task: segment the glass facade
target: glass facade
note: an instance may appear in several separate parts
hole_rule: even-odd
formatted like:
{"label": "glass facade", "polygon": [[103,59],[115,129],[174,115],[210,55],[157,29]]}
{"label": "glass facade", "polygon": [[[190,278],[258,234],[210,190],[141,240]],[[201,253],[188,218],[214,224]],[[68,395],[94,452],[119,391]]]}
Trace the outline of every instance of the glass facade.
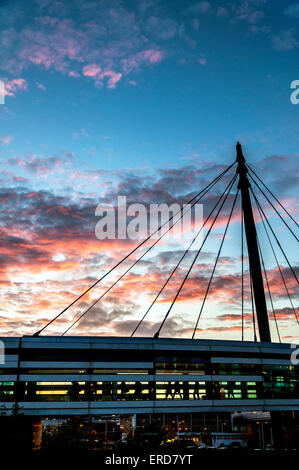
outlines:
{"label": "glass facade", "polygon": [[[85,341],[75,338],[78,344],[74,349],[60,338],[61,346],[53,348],[42,347],[43,341],[47,341],[47,337],[35,339],[41,347],[12,348],[6,356],[8,366],[0,369],[0,402],[70,402],[171,401],[189,401],[194,403],[199,400],[299,399],[299,377],[298,366],[291,364],[290,356],[285,353],[284,345],[275,345],[275,354],[270,348],[261,354],[258,344],[248,343],[248,352],[240,344],[238,350],[229,351],[225,342],[216,343],[215,350],[209,348],[199,351],[173,347],[168,349],[142,348],[142,341],[126,339],[128,346],[87,348]],[[105,342],[105,338],[90,338],[91,344],[100,345]],[[202,347],[203,341],[197,342]],[[283,352],[276,352],[281,347]],[[222,343],[225,352],[221,351]],[[35,342],[31,337],[28,341]],[[158,345],[164,344],[159,340]],[[189,342],[192,346],[197,343]],[[170,339],[167,344],[172,344]]]}
{"label": "glass facade", "polygon": [[[19,382],[19,394],[18,401],[95,401],[100,400],[104,401],[127,400],[188,400],[211,399],[239,399],[262,398],[257,382],[230,382],[222,381],[216,382],[172,381],[164,382],[158,381],[154,382],[140,381],[135,382],[131,381],[117,382],[52,382],[44,381],[42,382]],[[16,386],[14,382],[0,382],[0,401],[15,401]],[[292,389],[289,389],[289,396],[292,397]],[[283,391],[280,385],[280,391]]]}
{"label": "glass facade", "polygon": [[[294,366],[284,366],[268,365],[261,370],[259,374],[255,371],[252,376],[239,373],[228,373],[232,365],[221,364],[222,375],[217,369],[217,380],[206,380],[202,380],[199,376],[197,380],[170,380],[159,380],[159,372],[152,376],[157,380],[134,380],[134,376],[129,380],[81,381],[78,373],[78,380],[60,381],[61,380],[50,381],[46,376],[58,375],[56,371],[47,369],[44,374],[41,369],[35,371],[31,370],[29,373],[45,377],[43,381],[0,381],[0,401],[95,401],[138,400],[190,400],[235,399],[298,398],[299,394],[299,385],[298,372]],[[69,372],[73,376],[77,372],[60,369],[60,374],[66,379]],[[109,375],[122,375],[124,371],[120,372],[114,371]],[[246,380],[238,380],[237,375],[244,375]],[[260,376],[262,381],[252,379]],[[218,379],[223,375],[223,380]],[[106,369],[104,375],[108,375]],[[131,372],[125,371],[126,375]],[[146,379],[146,374],[142,373]]]}

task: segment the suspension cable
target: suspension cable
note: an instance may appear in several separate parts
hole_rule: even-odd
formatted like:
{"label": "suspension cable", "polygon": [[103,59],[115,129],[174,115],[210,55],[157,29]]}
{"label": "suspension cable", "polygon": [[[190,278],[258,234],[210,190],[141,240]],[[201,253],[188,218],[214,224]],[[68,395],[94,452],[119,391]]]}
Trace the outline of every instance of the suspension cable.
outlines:
{"label": "suspension cable", "polygon": [[250,165],[246,162],[246,165],[249,169],[256,177],[265,188],[271,195],[280,206],[293,221],[296,225],[298,228],[299,226],[299,225],[297,222],[287,210],[281,203],[277,198],[266,185],[256,173]]}
{"label": "suspension cable", "polygon": [[299,239],[291,228],[278,211],[275,207],[271,201],[262,189],[253,176],[249,173],[249,176],[263,195],[280,218],[288,229],[298,242],[299,242]]}
{"label": "suspension cable", "polygon": [[197,320],[192,336],[192,339],[194,339],[198,325],[199,320],[203,311],[203,310],[209,291],[213,278],[217,265],[221,252],[223,245],[227,232],[231,219],[235,205],[239,192],[239,188],[238,188],[235,196],[231,210],[229,216],[221,242],[216,258],[211,275],[209,281],[201,307]]}
{"label": "suspension cable", "polygon": [[192,269],[210,233],[220,212],[221,212],[223,206],[237,177],[237,175],[235,175],[232,181],[228,191],[220,206],[214,219],[204,239],[202,244],[196,254],[178,290],[160,326],[158,330],[154,336],[155,339],[159,337],[159,334],[163,326],[171,311],[173,306],[179,295]]}
{"label": "suspension cable", "polygon": [[[105,278],[121,264],[140,248],[142,246],[154,235],[160,231],[162,227],[163,227],[175,218],[181,211],[181,209],[174,214],[166,221],[162,224],[152,233],[132,250],[123,258],[115,265],[110,269],[100,278],[96,281],[59,313],[50,321],[46,325],[32,336],[38,336],[46,328],[55,321],[73,305],[85,295],[93,288]],[[190,204],[197,199],[207,188],[210,188],[222,178],[232,167],[236,162],[230,165],[202,190],[186,204]]]}
{"label": "suspension cable", "polygon": [[277,333],[279,340],[280,344],[281,343],[281,339],[279,330],[273,301],[269,283],[267,273],[265,266],[264,260],[260,244],[258,234],[257,232],[257,238],[258,248],[260,256],[262,263],[264,275],[267,287],[269,298],[271,304],[272,312],[276,327]]}
{"label": "suspension cable", "polygon": [[272,243],[267,227],[266,227],[262,213],[258,205],[257,206],[259,213],[259,215],[261,220],[271,248],[273,254],[280,274],[289,300],[294,314],[297,322],[299,325],[299,320],[296,311],[295,307],[294,307],[292,299],[288,288],[282,271]]}
{"label": "suspension cable", "polygon": [[298,284],[299,284],[299,282],[295,272],[290,263],[274,231],[266,215],[259,202],[257,197],[254,192],[252,188],[250,188],[251,192],[252,193],[257,205],[258,205],[263,214],[266,221],[282,253],[292,273]]}
{"label": "suspension cable", "polygon": [[[112,290],[112,289],[134,266],[159,242],[175,225],[177,223],[186,215],[186,213],[190,211],[194,205],[198,203],[208,192],[211,188],[210,186],[199,198],[190,205],[185,212],[181,214],[180,218],[173,222],[172,226],[161,235],[142,255],[134,261],[134,262],[110,287],[105,290],[103,294],[90,305],[71,325],[63,332],[62,337],[85,316],[104,296]],[[190,243],[192,244],[196,238]],[[199,235],[198,233],[196,237]]]}
{"label": "suspension cable", "polygon": [[254,301],[254,297],[252,283],[251,273],[249,269],[250,285],[251,296],[252,312],[253,327],[254,333],[254,342],[257,342],[256,328],[255,315]]}
{"label": "suspension cable", "polygon": [[185,251],[180,259],[177,264],[172,271],[169,276],[166,280],[156,296],[139,322],[132,333],[131,336],[132,338],[135,333],[157,300],[169,282],[176,271],[194,243],[203,229],[210,218],[212,214],[217,207],[223,197],[230,186],[232,182],[233,178],[232,179],[227,186],[224,191],[219,198],[200,229],[199,230],[195,237],[191,242],[187,249]]}

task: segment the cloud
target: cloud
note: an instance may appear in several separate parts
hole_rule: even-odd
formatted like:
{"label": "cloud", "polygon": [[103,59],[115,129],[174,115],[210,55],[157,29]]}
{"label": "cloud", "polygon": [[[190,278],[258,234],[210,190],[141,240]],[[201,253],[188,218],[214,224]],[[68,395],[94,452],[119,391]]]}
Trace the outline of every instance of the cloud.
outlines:
{"label": "cloud", "polygon": [[4,137],[0,137],[0,141],[4,144],[8,145],[13,139],[13,137],[11,136],[4,136],[6,137],[2,136]]}
{"label": "cloud", "polygon": [[101,71],[101,67],[95,64],[90,64],[83,67],[83,75],[89,77],[95,78]]}
{"label": "cloud", "polygon": [[284,10],[284,14],[289,17],[297,19],[299,19],[299,3],[295,3],[295,4],[290,5]]}
{"label": "cloud", "polygon": [[190,6],[185,10],[185,14],[190,15],[198,15],[207,13],[211,8],[211,4],[207,1],[201,1],[196,3],[195,3]]}
{"label": "cloud", "polygon": [[123,68],[126,74],[131,72],[140,68],[143,64],[152,65],[158,63],[162,61],[164,56],[164,51],[157,49],[148,49],[139,52],[136,54],[128,58],[123,60]]}
{"label": "cloud", "polygon": [[16,78],[8,81],[4,81],[5,85],[5,89],[4,92],[6,96],[15,96],[15,94],[19,91],[27,91],[28,87],[28,84],[26,80],[22,78]]}
{"label": "cloud", "polygon": [[[136,240],[97,240],[94,231],[96,220],[94,211],[98,201],[86,195],[77,194],[74,201],[71,195],[59,196],[50,191],[26,189],[22,186],[17,188],[2,188],[0,192],[1,209],[0,214],[0,240],[1,248],[0,267],[1,283],[8,289],[0,306],[3,311],[15,312],[15,318],[19,313],[28,319],[31,329],[33,317],[40,326],[39,293],[43,291],[43,296],[51,299],[50,304],[42,308],[43,316],[50,318],[57,309],[68,303],[75,291],[80,292],[94,281],[98,276],[100,271],[104,272],[121,257],[136,245]],[[136,201],[136,189],[139,198],[149,202],[160,196],[167,200],[172,198],[168,190],[163,188],[166,182],[178,192],[179,199],[183,198],[183,193],[191,189],[192,181],[196,181],[201,172],[197,174],[190,168],[185,168],[180,172],[181,184],[178,180],[176,170],[161,170],[155,186],[152,185],[152,177],[146,178],[141,175],[134,175],[130,172],[117,175],[121,182],[117,185],[108,186],[105,197],[108,202],[115,203],[117,194],[122,187],[128,188],[129,181],[128,201]],[[9,164],[28,173],[42,177],[52,172],[56,175],[65,164],[73,160],[72,154],[66,153],[66,159],[56,156],[44,158],[34,155],[23,158],[9,159]],[[135,303],[136,281],[136,272],[126,278],[126,283],[118,287],[118,300],[127,304],[131,297]],[[144,278],[137,276],[139,286],[145,293],[156,292],[163,275],[159,270]],[[148,259],[140,266],[146,270],[155,267]],[[13,296],[16,288],[19,296]],[[19,183],[25,183],[21,177]]]}
{"label": "cloud", "polygon": [[247,18],[247,22],[250,24],[255,24],[261,21],[264,17],[264,13],[261,11],[253,11]]}
{"label": "cloud", "polygon": [[297,40],[294,36],[294,29],[293,28],[289,29],[280,31],[280,33],[276,35],[272,36],[272,44],[274,48],[275,49],[279,51],[288,51],[298,47],[299,46],[299,42]]}
{"label": "cloud", "polygon": [[77,139],[81,137],[87,138],[88,137],[88,133],[85,128],[81,128],[78,132],[74,132],[72,135],[73,139]]}
{"label": "cloud", "polygon": [[[294,213],[296,206],[292,193],[298,187],[297,162],[298,154],[288,155],[271,155],[256,162],[252,167],[259,177],[262,178],[262,175],[267,175],[267,181],[264,181],[266,184],[281,202]],[[286,186],[285,181],[289,181]]]}
{"label": "cloud", "polygon": [[6,182],[6,184],[13,183],[21,183],[19,182],[25,183],[29,183],[29,180],[26,178],[8,171],[9,170],[3,169],[0,173],[0,182],[1,180],[1,176],[4,175],[4,179]]}
{"label": "cloud", "polygon": [[107,87],[111,89],[115,88],[117,84],[121,79],[122,77],[122,73],[116,73],[111,70],[102,70],[100,66],[95,64],[90,64],[83,67],[83,75],[94,79],[97,86],[103,86],[103,79],[106,78],[108,79],[107,83]]}
{"label": "cloud", "polygon": [[[83,68],[83,76],[93,78],[97,87],[105,85],[111,89],[115,88],[120,81],[124,73],[133,73],[140,69],[157,64],[165,58],[165,52],[157,45],[157,41],[170,41],[177,33],[177,22],[166,15],[155,5],[150,15],[143,13],[137,14],[128,8],[124,2],[116,0],[113,5],[108,1],[101,2],[101,8],[95,8],[94,1],[81,2],[74,0],[71,8],[56,1],[46,4],[42,8],[34,2],[27,2],[22,7],[23,15],[29,19],[26,23],[18,22],[18,16],[14,10],[7,25],[3,25],[0,35],[0,42],[6,46],[0,53],[0,59],[4,70],[12,74],[19,73],[32,66],[48,70],[54,70],[60,73],[74,77],[80,77],[80,73]],[[13,93],[13,89],[18,83],[14,83],[7,92]]]}
{"label": "cloud", "polygon": [[12,166],[17,166],[30,173],[41,176],[46,176],[51,173],[55,172],[60,169],[62,165],[73,161],[74,155],[70,152],[63,152],[61,156],[55,155],[43,158],[32,154],[27,156],[27,158],[12,158],[8,159],[7,163]]}
{"label": "cloud", "polygon": [[[283,308],[275,309],[275,314],[277,319],[280,320],[292,320],[296,322],[297,322],[296,317],[293,310],[289,307],[285,307]],[[298,310],[299,306],[295,307],[295,311],[297,312],[297,318],[298,316]]]}
{"label": "cloud", "polygon": [[201,55],[198,60],[198,61],[201,66],[205,66],[207,63],[207,58],[206,60],[205,56]]}
{"label": "cloud", "polygon": [[38,82],[36,82],[36,85],[40,90],[45,91],[46,91],[46,87],[42,84]]}
{"label": "cloud", "polygon": [[[269,26],[262,24],[265,16],[263,9],[265,2],[261,0],[244,0],[213,8],[212,2],[206,0],[193,3],[180,13],[164,7],[158,2],[139,2],[134,8],[126,2],[115,0],[112,5],[108,0],[103,0],[99,9],[93,0],[82,1],[72,0],[72,7],[57,0],[42,4],[29,0],[22,4],[21,13],[26,22],[19,20],[20,13],[15,6],[6,7],[9,11],[9,21],[0,25],[0,41],[4,46],[0,52],[0,58],[4,71],[13,75],[21,73],[31,67],[55,71],[70,77],[92,79],[96,87],[105,87],[113,89],[123,82],[131,84],[136,83],[134,75],[174,57],[181,62],[198,60],[198,53],[192,52],[198,45],[197,37],[192,37],[200,30],[200,22],[204,21],[204,17],[211,17],[210,13],[218,17],[228,17],[231,22],[245,21],[249,26],[249,32],[270,34]],[[199,58],[199,64],[204,65],[204,58]],[[279,41],[275,36],[273,41],[276,45]]]}
{"label": "cloud", "polygon": [[223,7],[219,7],[217,10],[217,13],[216,13],[218,17],[224,17],[228,15],[229,13],[227,9]]}
{"label": "cloud", "polygon": [[[231,11],[232,15],[231,19],[231,23],[235,23],[239,21],[244,21],[250,25],[250,32],[252,27],[263,20],[266,14],[262,11],[262,7],[266,4],[266,0],[241,0],[231,4]],[[226,12],[221,12],[223,17],[223,15]]]}
{"label": "cloud", "polygon": [[143,28],[149,36],[159,40],[166,41],[172,39],[177,33],[178,29],[178,25],[176,21],[170,18],[165,18],[157,16],[152,15],[147,18],[145,18],[143,24]]}

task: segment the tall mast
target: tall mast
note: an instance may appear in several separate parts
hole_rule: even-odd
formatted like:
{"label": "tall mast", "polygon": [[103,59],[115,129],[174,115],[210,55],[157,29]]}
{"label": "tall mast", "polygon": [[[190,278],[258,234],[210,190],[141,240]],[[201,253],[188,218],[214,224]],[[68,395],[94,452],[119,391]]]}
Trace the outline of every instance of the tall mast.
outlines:
{"label": "tall mast", "polygon": [[248,252],[250,273],[254,295],[254,299],[258,323],[259,334],[261,342],[271,342],[271,337],[269,325],[262,272],[257,240],[257,235],[249,191],[250,185],[247,175],[247,168],[245,164],[245,159],[242,150],[241,144],[238,142],[236,146],[237,156],[236,160],[238,164],[237,168],[237,172],[239,175],[239,188],[241,192],[242,202],[242,206]]}

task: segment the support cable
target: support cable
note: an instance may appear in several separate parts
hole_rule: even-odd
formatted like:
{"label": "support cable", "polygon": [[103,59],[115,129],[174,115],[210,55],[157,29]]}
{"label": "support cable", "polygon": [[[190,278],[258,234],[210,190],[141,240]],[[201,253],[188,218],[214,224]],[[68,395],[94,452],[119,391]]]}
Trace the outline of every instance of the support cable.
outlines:
{"label": "support cable", "polygon": [[162,328],[171,311],[173,306],[179,295],[192,269],[210,233],[220,212],[221,212],[222,208],[235,181],[237,177],[237,175],[235,175],[228,191],[218,210],[216,215],[210,227],[209,228],[201,246],[197,252],[180,286],[178,291],[173,300],[171,305],[168,310],[158,330],[154,336],[155,339],[157,339]]}
{"label": "support cable", "polygon": [[[175,218],[181,211],[181,209],[174,214],[166,221],[162,224],[152,233],[144,240],[132,250],[123,258],[100,278],[96,281],[81,294],[58,314],[50,321],[40,330],[32,336],[38,336],[46,328],[56,320],[72,306],[85,295],[93,288],[105,278],[121,264],[127,259],[149,240],[154,235],[160,231],[162,227],[163,227]],[[191,204],[198,199],[201,194],[209,188],[209,189],[215,184],[231,169],[235,162],[222,172],[211,182],[202,190],[186,204]]]}
{"label": "support cable", "polygon": [[280,274],[289,300],[294,314],[297,322],[299,325],[299,320],[290,294],[288,288],[282,271],[277,257],[272,243],[271,239],[264,221],[262,213],[259,207],[260,206],[257,206],[259,213],[260,218],[262,222],[268,240],[273,254]]}
{"label": "support cable", "polygon": [[268,279],[267,272],[265,266],[264,260],[260,244],[258,236],[258,233],[257,235],[257,240],[259,252],[262,263],[264,275],[267,287],[269,297],[271,305],[272,312],[275,323],[277,333],[279,340],[280,344],[281,343],[281,339],[277,321],[276,314],[274,307],[272,296]]}
{"label": "support cable", "polygon": [[[186,213],[206,195],[210,188],[208,188],[196,201],[192,203],[188,210],[181,214],[180,218],[173,222],[172,226],[161,235],[142,255],[134,261],[134,262],[115,282],[101,294],[101,296],[92,303],[64,332],[62,335],[63,336],[85,316],[104,296],[109,293],[109,292],[140,260],[160,241],[175,225],[178,222],[184,217]],[[198,233],[191,243],[190,247],[195,241],[199,234]],[[188,249],[189,251],[189,246]]]}
{"label": "support cable", "polygon": [[199,320],[201,316],[209,291],[213,278],[216,268],[221,252],[223,245],[227,232],[231,219],[235,205],[239,192],[239,188],[238,188],[235,196],[231,210],[229,216],[225,229],[221,242],[216,258],[211,275],[209,281],[202,304],[197,320],[192,336],[192,339],[194,339],[198,325]]}
{"label": "support cable", "polygon": [[299,243],[299,239],[291,228],[278,211],[275,207],[271,201],[262,189],[253,176],[249,173],[249,176],[251,179],[255,184],[260,191],[264,196],[274,210],[294,237]]}
{"label": "support cable", "polygon": [[255,316],[254,301],[254,297],[252,284],[252,280],[250,271],[249,270],[250,284],[251,295],[252,313],[253,326],[254,334],[254,342],[257,342],[256,327]]}
{"label": "support cable", "polygon": [[178,268],[194,243],[203,229],[220,202],[229,188],[232,182],[233,178],[232,179],[227,186],[224,191],[219,198],[200,229],[193,240],[191,242],[187,249],[185,251],[175,267],[174,268],[162,286],[147,310],[135,328],[131,335],[131,337],[133,337],[139,327],[161,294],[167,285]]}
{"label": "support cable", "polygon": [[264,216],[264,218],[266,221],[282,253],[292,273],[298,284],[299,284],[299,282],[295,272],[288,259],[285,252],[282,247],[270,223],[266,215],[259,202],[257,197],[254,192],[252,188],[250,188],[257,205],[258,205]]}
{"label": "support cable", "polygon": [[297,222],[287,210],[281,203],[277,198],[259,177],[250,165],[246,162],[246,165],[249,169],[256,177],[265,188],[271,195],[280,206],[292,220],[299,229],[299,225]]}

